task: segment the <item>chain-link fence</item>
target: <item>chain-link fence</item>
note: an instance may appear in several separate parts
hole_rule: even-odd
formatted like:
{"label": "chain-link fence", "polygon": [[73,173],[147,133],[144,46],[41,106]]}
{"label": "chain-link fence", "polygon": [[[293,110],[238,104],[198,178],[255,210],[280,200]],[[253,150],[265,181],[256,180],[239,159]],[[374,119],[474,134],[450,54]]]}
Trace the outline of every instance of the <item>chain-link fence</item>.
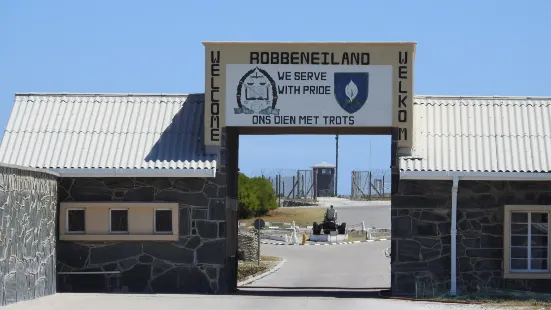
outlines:
{"label": "chain-link fence", "polygon": [[361,171],[352,171],[351,194],[351,198],[357,200],[364,200],[362,199],[370,200],[385,199],[390,197],[391,181],[391,173],[390,169],[377,169],[379,170]]}
{"label": "chain-link fence", "polygon": [[270,181],[278,197],[289,199],[309,199],[313,198],[314,191],[313,188],[313,174],[312,170],[288,169],[264,169],[255,174],[255,176],[260,176]]}

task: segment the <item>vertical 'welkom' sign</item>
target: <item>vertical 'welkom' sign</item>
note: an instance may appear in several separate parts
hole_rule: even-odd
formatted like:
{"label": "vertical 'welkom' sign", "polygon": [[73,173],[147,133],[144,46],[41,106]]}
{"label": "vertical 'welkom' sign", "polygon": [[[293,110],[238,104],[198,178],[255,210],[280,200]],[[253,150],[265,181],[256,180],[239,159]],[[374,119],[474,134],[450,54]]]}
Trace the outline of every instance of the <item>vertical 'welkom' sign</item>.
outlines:
{"label": "vertical 'welkom' sign", "polygon": [[249,43],[214,42],[205,44],[206,74],[205,109],[205,142],[207,146],[220,146],[222,128],[226,126],[247,127],[322,127],[363,127],[368,135],[371,128],[399,128],[398,148],[408,148],[412,146],[413,65],[415,53],[415,43]]}

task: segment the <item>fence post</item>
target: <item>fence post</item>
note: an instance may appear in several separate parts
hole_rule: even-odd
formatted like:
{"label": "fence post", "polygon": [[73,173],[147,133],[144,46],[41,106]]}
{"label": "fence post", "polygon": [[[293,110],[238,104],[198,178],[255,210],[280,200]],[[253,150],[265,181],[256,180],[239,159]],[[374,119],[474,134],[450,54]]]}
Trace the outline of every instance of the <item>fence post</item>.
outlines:
{"label": "fence post", "polygon": [[383,173],[382,180],[382,196],[384,199],[385,195],[385,188],[384,190],[385,182],[385,178]]}
{"label": "fence post", "polygon": [[292,191],[292,197],[294,200],[295,196],[295,182],[296,184],[295,180],[295,176],[293,176],[292,181],[292,186],[293,184]]}
{"label": "fence post", "polygon": [[370,170],[368,173],[368,199],[371,200],[372,200],[372,174]]}
{"label": "fence post", "polygon": [[281,179],[281,174],[278,174],[278,191],[279,189],[278,196],[279,198],[278,207],[281,207],[281,182],[282,184]]}
{"label": "fence post", "polygon": [[301,184],[302,182],[302,192],[305,197],[307,195],[306,188],[305,179],[305,175],[301,175],[302,180]]}
{"label": "fence post", "polygon": [[354,172],[353,170],[351,174],[350,172],[350,199],[354,199]]}
{"label": "fence post", "polygon": [[318,193],[317,182],[317,177],[318,169],[313,169],[312,172],[313,179],[312,181],[313,187],[312,185],[313,195],[313,199],[316,200],[317,200]]}
{"label": "fence post", "polygon": [[352,175],[353,180],[354,196],[357,198],[359,196],[357,190],[358,190],[357,187],[357,175],[358,175],[356,171],[353,171],[353,177]]}
{"label": "fence post", "polygon": [[278,176],[276,173],[275,180],[275,187],[276,197],[277,197],[279,193],[278,184],[279,186],[278,180]]}
{"label": "fence post", "polygon": [[296,181],[296,193],[295,197],[298,198],[302,198],[301,195],[302,195],[300,189],[300,170],[297,170]]}

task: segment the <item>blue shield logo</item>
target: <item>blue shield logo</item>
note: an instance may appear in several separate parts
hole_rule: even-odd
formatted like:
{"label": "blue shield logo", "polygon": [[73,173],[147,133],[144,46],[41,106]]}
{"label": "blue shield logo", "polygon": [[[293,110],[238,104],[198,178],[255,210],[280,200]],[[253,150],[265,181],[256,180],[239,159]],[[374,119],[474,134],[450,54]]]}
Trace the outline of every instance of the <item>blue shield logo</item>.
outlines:
{"label": "blue shield logo", "polygon": [[368,97],[369,79],[369,73],[365,72],[341,72],[339,73],[334,73],[334,95],[339,105],[346,111],[351,114],[355,113],[361,109],[367,101]]}

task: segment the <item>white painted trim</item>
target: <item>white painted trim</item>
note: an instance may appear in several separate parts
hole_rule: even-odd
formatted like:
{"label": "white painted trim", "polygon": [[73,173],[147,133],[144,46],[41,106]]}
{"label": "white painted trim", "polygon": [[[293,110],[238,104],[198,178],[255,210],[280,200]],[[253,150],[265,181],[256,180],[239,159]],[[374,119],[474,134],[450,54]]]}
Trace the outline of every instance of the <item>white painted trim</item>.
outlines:
{"label": "white painted trim", "polygon": [[[65,234],[86,234],[86,208],[68,208],[66,209],[65,224]],[[69,231],[69,211],[84,211],[84,218],[85,230],[83,231]]]}
{"label": "white painted trim", "polygon": [[146,177],[150,178],[159,177],[169,177],[192,178],[214,178],[216,175],[216,169],[75,169],[65,168],[63,169],[50,169],[49,171],[56,173],[62,177],[95,177],[99,178],[104,177]]}
{"label": "white painted trim", "polygon": [[156,212],[159,211],[170,211],[171,215],[171,226],[172,226],[174,214],[175,213],[173,209],[165,208],[155,208],[153,211],[153,228],[154,234],[162,234],[160,235],[169,234],[173,234],[174,232],[174,228],[173,226],[171,231],[157,231],[156,226],[156,220],[157,220],[156,216]]}
{"label": "white painted trim", "polygon": [[[112,234],[128,234],[130,229],[129,225],[129,221],[130,213],[128,208],[110,208],[109,211],[109,233]],[[125,231],[114,231],[112,230],[112,226],[111,215],[112,211],[120,211],[123,210],[127,212],[127,230]]]}
{"label": "white painted trim", "polygon": [[464,172],[442,171],[400,171],[400,179],[407,180],[451,180],[455,177],[459,177],[463,180],[472,180],[495,181],[551,181],[551,173],[541,173],[519,172]]}
{"label": "white painted trim", "polygon": [[[107,207],[110,209],[122,209],[126,210],[130,208],[143,207],[149,207],[160,206],[157,208],[164,208],[177,207],[180,205],[176,202],[165,202],[161,201],[157,202],[141,201],[64,201],[59,204],[67,208],[86,208],[103,207]],[[128,205],[130,207],[124,207]]]}
{"label": "white painted trim", "polygon": [[60,175],[54,171],[46,169],[44,169],[29,167],[11,164],[5,163],[0,163],[0,167],[15,169],[21,170],[24,171],[30,171],[32,172],[43,173],[59,177]]}
{"label": "white painted trim", "polygon": [[457,205],[458,189],[459,177],[455,176],[453,179],[452,192],[451,221],[451,251],[450,256],[451,266],[451,282],[450,293],[453,297],[457,295],[457,267],[456,263],[457,257]]}

